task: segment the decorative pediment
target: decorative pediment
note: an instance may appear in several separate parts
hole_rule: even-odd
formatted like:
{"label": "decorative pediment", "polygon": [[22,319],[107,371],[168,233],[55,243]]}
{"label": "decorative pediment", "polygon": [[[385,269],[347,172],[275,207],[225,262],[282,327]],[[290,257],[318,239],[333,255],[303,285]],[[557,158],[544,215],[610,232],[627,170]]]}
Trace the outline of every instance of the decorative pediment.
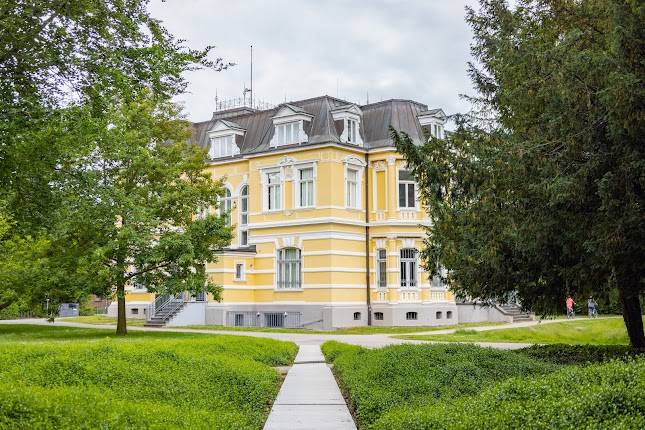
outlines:
{"label": "decorative pediment", "polygon": [[344,114],[347,115],[354,115],[362,117],[362,110],[355,104],[349,104],[347,105],[343,105],[335,108],[331,110],[332,116],[334,116],[334,119]]}
{"label": "decorative pediment", "polygon": [[366,165],[365,161],[358,157],[354,156],[348,156],[343,159],[344,163],[358,166],[365,167]]}
{"label": "decorative pediment", "polygon": [[280,166],[285,166],[292,165],[297,161],[293,158],[288,156],[286,156],[281,159],[280,160],[278,164]]}
{"label": "decorative pediment", "polygon": [[447,116],[441,108],[437,108],[439,109],[434,109],[422,112],[417,115],[418,120],[422,126],[430,124],[434,124],[437,123],[442,125],[447,121]]}
{"label": "decorative pediment", "polygon": [[242,127],[236,123],[229,121],[220,119],[216,121],[212,128],[208,131],[209,137],[216,137],[229,134],[241,135],[243,136],[246,130]]}

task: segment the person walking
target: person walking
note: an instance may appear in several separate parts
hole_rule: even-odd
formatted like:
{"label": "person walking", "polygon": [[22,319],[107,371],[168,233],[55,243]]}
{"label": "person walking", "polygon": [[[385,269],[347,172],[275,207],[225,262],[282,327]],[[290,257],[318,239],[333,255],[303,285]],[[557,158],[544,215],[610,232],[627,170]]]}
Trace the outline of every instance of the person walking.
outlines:
{"label": "person walking", "polygon": [[568,296],[566,300],[567,317],[568,319],[576,317],[575,316],[574,305],[575,303],[571,296]]}
{"label": "person walking", "polygon": [[597,318],[597,304],[591,295],[588,300],[588,310],[589,318]]}

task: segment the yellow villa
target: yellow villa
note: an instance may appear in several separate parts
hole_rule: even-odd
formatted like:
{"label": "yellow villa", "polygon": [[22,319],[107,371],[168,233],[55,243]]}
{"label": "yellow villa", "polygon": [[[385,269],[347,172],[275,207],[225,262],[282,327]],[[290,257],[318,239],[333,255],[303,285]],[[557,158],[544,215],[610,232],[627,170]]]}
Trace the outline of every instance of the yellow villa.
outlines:
{"label": "yellow villa", "polygon": [[389,100],[362,106],[327,96],[282,104],[272,109],[258,110],[245,107],[216,111],[210,120],[194,124],[193,142],[208,149],[210,156],[208,169],[214,178],[224,178],[226,190],[219,209],[228,213],[235,235],[230,247],[222,251],[217,262],[209,263],[207,268],[211,281],[223,287],[223,301],[217,302],[208,297],[154,297],[142,287],[131,287],[127,296],[128,317],[146,317],[151,324],[185,325],[190,324],[271,327],[299,327],[325,329],[373,324],[387,326],[456,324],[459,318],[453,295],[436,279],[431,279],[420,264],[419,257],[429,220],[418,199],[417,187],[401,155],[397,153],[389,134],[389,126],[407,133],[420,144],[425,133],[442,137],[446,117],[441,109],[430,109],[424,104],[409,100]]}

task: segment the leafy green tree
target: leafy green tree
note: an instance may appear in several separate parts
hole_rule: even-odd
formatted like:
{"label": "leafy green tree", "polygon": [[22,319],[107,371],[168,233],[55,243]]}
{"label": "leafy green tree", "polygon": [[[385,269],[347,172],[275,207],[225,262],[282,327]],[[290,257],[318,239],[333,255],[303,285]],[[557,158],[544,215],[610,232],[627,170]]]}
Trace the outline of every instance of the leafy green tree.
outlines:
{"label": "leafy green tree", "polygon": [[516,290],[524,306],[540,313],[562,310],[567,293],[582,303],[589,296],[617,289],[632,346],[645,349],[640,301],[645,285],[645,176],[643,53],[645,6],[639,2],[612,0],[569,1],[565,0],[522,0],[513,8],[502,0],[481,0],[480,10],[467,9],[467,20],[475,33],[472,51],[477,63],[468,69],[479,96],[471,98],[474,108],[472,114],[456,118],[457,130],[445,140],[433,139],[418,148],[407,136],[392,133],[419,181],[422,197],[433,221],[423,256],[430,270],[440,265],[450,268],[446,279],[459,296],[498,300]]}
{"label": "leafy green tree", "polygon": [[205,170],[207,156],[205,150],[186,143],[191,132],[190,123],[178,118],[178,113],[171,103],[160,104],[144,93],[139,99],[112,108],[106,118],[103,124],[90,117],[88,126],[83,131],[83,136],[91,135],[90,128],[96,132],[95,149],[85,157],[72,160],[65,168],[68,172],[63,182],[55,184],[63,189],[78,191],[66,194],[64,207],[69,211],[64,223],[65,237],[73,238],[76,244],[90,243],[90,252],[83,252],[77,273],[83,283],[91,286],[91,290],[104,296],[116,294],[118,305],[117,334],[126,334],[125,301],[125,286],[134,283],[145,285],[150,292],[169,294],[187,291],[194,293],[208,291],[219,299],[219,288],[207,282],[206,261],[216,261],[216,252],[230,243],[231,235],[225,216],[210,215],[196,220],[194,215],[198,207],[215,207],[223,189],[220,182],[213,180]]}
{"label": "leafy green tree", "polygon": [[[144,125],[158,119],[157,128],[166,127],[166,138],[171,138],[186,124],[176,121],[177,113],[170,115],[168,101],[185,90],[184,72],[198,68],[226,69],[232,64],[209,59],[210,47],[199,50],[187,48],[183,41],[172,36],[148,11],[148,0],[7,0],[0,3],[0,157],[0,200],[7,215],[12,220],[11,241],[29,240],[37,235],[45,241],[44,260],[33,266],[45,270],[38,288],[45,292],[79,296],[88,290],[86,274],[105,238],[97,228],[115,221],[99,218],[113,213],[89,212],[105,210],[104,206],[81,206],[96,191],[87,187],[96,186],[95,166],[86,164],[98,156],[113,156],[104,145],[118,131],[129,137],[125,131],[111,123],[118,112],[138,112]],[[152,145],[164,136],[161,130],[142,130],[131,151],[141,150],[137,140],[149,138]],[[147,153],[156,164],[171,157],[165,148]],[[0,254],[0,265],[12,265],[12,257]],[[192,165],[179,164],[177,172],[191,171]],[[184,148],[194,165],[198,156]],[[143,99],[150,109],[140,109]],[[71,221],[76,221],[75,230],[70,228]],[[125,139],[121,144],[128,145],[132,142]]]}

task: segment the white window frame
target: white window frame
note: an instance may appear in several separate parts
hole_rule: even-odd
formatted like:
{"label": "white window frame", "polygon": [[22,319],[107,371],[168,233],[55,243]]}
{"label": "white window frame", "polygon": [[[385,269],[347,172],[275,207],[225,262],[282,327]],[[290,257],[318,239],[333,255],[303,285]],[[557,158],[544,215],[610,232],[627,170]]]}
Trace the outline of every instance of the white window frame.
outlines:
{"label": "white window frame", "polygon": [[219,198],[218,207],[218,212],[219,216],[227,216],[227,225],[230,226],[232,225],[232,220],[231,216],[233,207],[233,196],[230,187],[226,186],[225,185],[224,196]]}
{"label": "white window frame", "polygon": [[[295,172],[295,181],[294,194],[293,199],[295,208],[314,208],[316,205],[316,184],[317,174],[315,162],[310,164],[305,164],[299,165],[294,168]],[[301,198],[301,188],[304,183],[311,183],[311,204],[302,205]],[[312,169],[312,178],[303,181],[301,178],[301,170]]]}
{"label": "white window frame", "polygon": [[[397,205],[398,209],[403,210],[418,210],[418,195],[417,197],[418,190],[418,186],[416,181],[404,180],[403,182],[400,177],[401,171],[408,172],[410,171],[406,169],[397,169],[397,182],[396,186],[397,200]],[[409,185],[413,185],[414,189],[414,206],[401,206],[400,193],[400,185],[405,183],[405,195],[406,203],[408,203],[408,189]]]}
{"label": "white window frame", "polygon": [[210,146],[209,155],[211,159],[215,159],[235,156],[240,153],[239,148],[236,143],[236,134],[227,134],[223,135],[218,135],[210,137]]}
{"label": "white window frame", "polygon": [[[263,204],[265,212],[275,212],[282,211],[284,207],[284,178],[282,173],[282,169],[278,168],[276,169],[271,169],[263,171]],[[279,198],[277,203],[279,203],[279,207],[270,208],[270,202],[269,193],[271,187],[278,187],[280,192]],[[269,184],[269,179],[270,175],[274,175],[277,174],[279,179],[279,184]]]}
{"label": "white window frame", "polygon": [[[238,211],[239,215],[238,242],[240,246],[248,246],[248,235],[249,213],[249,188],[248,184],[243,184],[240,189],[239,198],[239,209]],[[246,195],[244,195],[244,191],[246,188]],[[246,237],[245,241],[241,238]],[[245,211],[244,206],[247,206]],[[246,221],[243,220],[246,218]]]}
{"label": "white window frame", "polygon": [[[388,260],[387,250],[383,248],[376,248],[376,288],[382,289],[387,288],[387,258]],[[381,268],[381,262],[385,265],[384,269]],[[382,281],[381,277],[384,277],[384,283],[380,282]]]}
{"label": "white window frame", "polygon": [[[245,263],[243,262],[237,262],[235,263],[234,276],[234,280],[237,281],[244,281],[246,272],[245,267]],[[240,272],[238,277],[238,275],[238,267],[242,267],[241,268]]]}
{"label": "white window frame", "polygon": [[[347,165],[345,171],[345,191],[344,189],[345,197],[345,204],[346,208],[353,209],[362,209],[361,198],[361,167],[353,165]],[[355,190],[355,201],[353,205],[350,199],[350,191],[349,171],[356,171]]]}
{"label": "white window frame", "polygon": [[347,134],[347,142],[349,143],[356,144],[358,139],[357,140],[358,126],[358,121],[354,119],[350,118],[346,118]]}
{"label": "white window frame", "polygon": [[[284,291],[302,289],[302,270],[303,262],[302,249],[295,247],[284,247],[277,250],[276,255],[276,289]],[[296,250],[296,259],[287,259],[287,250]],[[287,280],[285,274],[290,273],[290,278],[292,279]]]}
{"label": "white window frame", "polygon": [[[405,289],[415,289],[419,287],[420,280],[419,279],[419,254],[418,249],[411,247],[406,247],[399,250],[399,270],[400,288]],[[404,256],[404,251],[414,251],[414,257]],[[413,278],[410,276],[413,275]]]}

